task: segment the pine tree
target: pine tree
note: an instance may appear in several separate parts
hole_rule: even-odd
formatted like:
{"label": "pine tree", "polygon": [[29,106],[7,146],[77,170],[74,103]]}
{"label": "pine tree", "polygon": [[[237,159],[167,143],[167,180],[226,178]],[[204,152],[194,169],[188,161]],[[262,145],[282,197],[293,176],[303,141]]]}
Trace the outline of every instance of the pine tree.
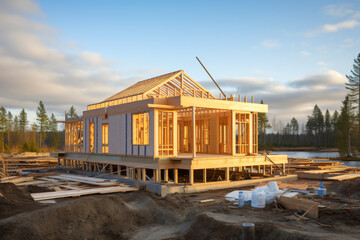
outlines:
{"label": "pine tree", "polygon": [[23,108],[19,115],[19,132],[20,142],[21,144],[25,143],[25,135],[27,124],[28,126],[27,114]]}
{"label": "pine tree", "polygon": [[43,144],[45,140],[46,136],[46,132],[48,129],[49,123],[49,119],[45,109],[45,107],[42,101],[40,101],[36,112],[37,116],[37,120],[39,127],[40,133],[39,146],[42,151],[43,147]]}
{"label": "pine tree", "polygon": [[70,111],[69,109],[68,117],[71,118],[77,118],[78,116],[74,107],[75,106],[71,106]]}
{"label": "pine tree", "polygon": [[350,103],[349,96],[346,96],[345,99],[341,108],[341,112],[337,122],[337,126],[338,130],[337,135],[337,147],[339,148],[339,152],[341,156],[344,156],[351,157],[351,139],[352,119],[352,115],[350,109]]}
{"label": "pine tree", "polygon": [[7,113],[5,108],[3,107],[1,107],[0,110],[0,140],[2,152],[3,154],[5,150],[5,146],[4,135],[6,130],[7,120]]}
{"label": "pine tree", "polygon": [[327,147],[329,143],[329,139],[331,132],[331,117],[329,112],[327,108],[325,115],[325,120],[324,124],[325,130],[325,143]]}
{"label": "pine tree", "polygon": [[292,136],[293,135],[297,135],[299,131],[299,124],[296,118],[293,117],[290,122],[290,127]]}
{"label": "pine tree", "polygon": [[16,114],[13,121],[14,137],[13,135],[14,139],[13,141],[16,148],[17,150],[17,147],[19,139],[19,130],[20,132],[19,128],[20,130],[19,125],[19,119],[17,115]]}
{"label": "pine tree", "polygon": [[31,126],[32,131],[33,133],[33,137],[32,135],[33,139],[32,140],[35,147],[37,147],[36,134],[38,130],[39,126],[35,123],[34,122]]}
{"label": "pine tree", "polygon": [[360,52],[355,60],[354,58],[353,70],[351,70],[351,75],[346,75],[346,78],[347,76],[349,82],[347,83],[346,84],[346,88],[349,92],[349,99],[352,104],[353,104],[354,108],[350,110],[355,110],[357,106],[357,115],[356,113],[357,119],[357,131],[358,137],[357,135],[358,146],[358,150],[360,153]]}
{"label": "pine tree", "polygon": [[50,146],[52,147],[57,148],[60,142],[60,133],[58,131],[57,120],[54,115],[55,114],[51,114],[50,120],[49,122],[50,140]]}
{"label": "pine tree", "polygon": [[269,121],[266,113],[258,113],[258,133],[260,137],[259,145],[265,146],[266,144],[266,129],[271,128],[271,124],[270,126]]}

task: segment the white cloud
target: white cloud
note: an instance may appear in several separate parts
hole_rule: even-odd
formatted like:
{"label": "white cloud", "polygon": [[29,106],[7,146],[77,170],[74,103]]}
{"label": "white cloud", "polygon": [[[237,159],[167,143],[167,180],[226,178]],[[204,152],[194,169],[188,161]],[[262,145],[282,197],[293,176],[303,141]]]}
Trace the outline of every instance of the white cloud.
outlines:
{"label": "white cloud", "polygon": [[348,20],[333,24],[325,24],[322,28],[323,32],[336,32],[342,29],[350,29],[355,27],[360,24],[359,23],[359,22],[355,20]]}
{"label": "white cloud", "polygon": [[[100,54],[90,51],[74,49],[76,42],[64,43],[59,40],[59,30],[37,19],[45,16],[37,2],[29,0],[14,1],[10,0],[2,0],[0,6],[0,106],[13,109],[20,108],[35,109],[41,99],[49,112],[62,113],[72,105],[76,106],[79,112],[85,109],[86,105],[98,102],[114,94],[121,89],[131,84],[135,79],[121,79],[119,73],[115,71],[112,62],[103,58]],[[71,54],[67,52],[76,52]]]}
{"label": "white cloud", "polygon": [[318,64],[316,65],[322,66],[326,66],[326,63],[322,61],[320,61],[316,63]]}
{"label": "white cloud", "polygon": [[261,44],[263,47],[268,48],[276,48],[280,46],[279,42],[275,40],[268,39],[263,41],[262,40]]}
{"label": "white cloud", "polygon": [[309,56],[312,54],[310,52],[306,51],[301,51],[300,53],[305,56]]}
{"label": "white cloud", "polygon": [[349,4],[332,4],[323,7],[322,10],[326,15],[337,17],[342,17],[350,15],[354,13],[354,11]]}
{"label": "white cloud", "polygon": [[[240,94],[243,98],[246,94],[250,100],[250,96],[254,96],[256,103],[262,100],[269,105],[269,115],[276,115],[277,119],[285,121],[289,121],[292,115],[302,122],[306,121],[306,117],[311,114],[311,110],[315,104],[319,105],[324,112],[327,109],[332,112],[340,108],[341,102],[346,94],[345,83],[347,80],[345,76],[334,70],[328,70],[327,72],[307,76],[292,80],[286,83],[281,83],[272,78],[235,78],[219,79],[220,87],[226,89],[228,94]],[[211,82],[201,83],[205,87],[217,93],[218,91]]]}

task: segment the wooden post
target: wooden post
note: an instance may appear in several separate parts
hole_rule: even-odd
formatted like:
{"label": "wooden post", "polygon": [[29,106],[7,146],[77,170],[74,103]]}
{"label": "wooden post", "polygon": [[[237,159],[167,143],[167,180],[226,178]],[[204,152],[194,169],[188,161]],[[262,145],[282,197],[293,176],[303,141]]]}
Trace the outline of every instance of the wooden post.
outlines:
{"label": "wooden post", "polygon": [[206,169],[203,169],[203,182],[206,183],[207,181],[207,173]]}
{"label": "wooden post", "polygon": [[270,175],[273,175],[273,168],[271,164],[270,167]]}
{"label": "wooden post", "polygon": [[146,168],[142,168],[141,171],[142,171],[141,178],[142,176],[142,181],[146,181]]}
{"label": "wooden post", "polygon": [[259,165],[257,166],[258,170],[258,173],[260,173],[260,170],[261,166]]}
{"label": "wooden post", "polygon": [[196,108],[194,105],[192,108],[192,122],[193,138],[193,158],[196,158],[196,126],[195,113]]}
{"label": "wooden post", "polygon": [[246,104],[247,100],[247,96],[244,96],[244,101]]}
{"label": "wooden post", "polygon": [[142,179],[141,176],[141,171],[142,169],[141,168],[137,168],[137,180],[141,180]]}
{"label": "wooden post", "polygon": [[241,102],[241,97],[242,96],[238,95],[238,101]]}
{"label": "wooden post", "polygon": [[225,172],[225,181],[229,181],[229,167],[226,167]]}
{"label": "wooden post", "polygon": [[164,169],[164,181],[168,182],[168,169]]}
{"label": "wooden post", "polygon": [[254,98],[255,97],[251,96],[251,103],[254,103]]}
{"label": "wooden post", "polygon": [[161,182],[162,180],[162,173],[161,175],[162,171],[160,168],[158,171],[158,182]]}
{"label": "wooden post", "polygon": [[263,174],[267,173],[266,172],[266,165],[263,165]]}
{"label": "wooden post", "polygon": [[153,172],[153,182],[157,182],[158,175],[157,171],[159,170],[154,169]]}
{"label": "wooden post", "polygon": [[174,183],[177,184],[178,182],[178,169],[174,169]]}
{"label": "wooden post", "polygon": [[122,166],[118,165],[117,169],[117,173],[120,177],[121,173],[121,167]]}
{"label": "wooden post", "polygon": [[194,184],[194,171],[195,170],[191,169],[189,171],[189,184],[192,184],[190,185]]}
{"label": "wooden post", "polygon": [[250,172],[253,172],[253,166],[250,166]]}
{"label": "wooden post", "polygon": [[285,174],[285,163],[283,163],[283,174]]}

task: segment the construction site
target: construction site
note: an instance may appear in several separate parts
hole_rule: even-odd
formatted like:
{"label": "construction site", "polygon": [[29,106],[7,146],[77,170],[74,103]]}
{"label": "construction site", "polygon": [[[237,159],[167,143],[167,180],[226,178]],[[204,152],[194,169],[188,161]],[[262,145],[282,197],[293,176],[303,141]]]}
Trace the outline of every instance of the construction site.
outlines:
{"label": "construction site", "polygon": [[46,153],[23,153],[3,154],[0,160],[0,227],[1,239],[326,239],[360,239],[360,168],[345,166],[340,162],[321,159],[290,158],[286,155],[280,155],[258,150],[258,114],[268,112],[268,106],[245,97],[224,94],[220,88],[221,94],[217,98],[183,71],[183,69],[139,82],[98,103],[90,104],[80,117],[70,118],[65,114],[65,151]]}

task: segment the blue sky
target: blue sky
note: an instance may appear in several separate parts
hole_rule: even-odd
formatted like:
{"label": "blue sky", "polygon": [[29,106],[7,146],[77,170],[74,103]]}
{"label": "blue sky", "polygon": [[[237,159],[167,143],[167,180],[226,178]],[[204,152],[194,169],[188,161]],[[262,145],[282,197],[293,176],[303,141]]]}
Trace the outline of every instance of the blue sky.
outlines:
{"label": "blue sky", "polygon": [[[255,96],[256,102],[262,99],[269,104],[269,117],[288,122],[293,116],[304,122],[316,103],[324,112],[327,108],[332,112],[340,107],[345,91],[343,86],[346,81],[345,74],[349,74],[354,59],[360,51],[360,1],[354,1],[100,1],[68,1],[3,0],[0,4],[0,17],[3,23],[0,27],[0,70],[11,72],[0,73],[1,85],[6,86],[0,90],[0,104],[16,112],[22,106],[30,110],[36,107],[39,100],[43,100],[48,109],[59,116],[73,104],[79,109],[85,109],[86,105],[100,101],[137,81],[176,70],[182,69],[217,95],[217,91],[195,58],[199,57],[214,77],[227,93]],[[23,71],[8,70],[17,67]],[[27,83],[35,81],[33,85]]]}

